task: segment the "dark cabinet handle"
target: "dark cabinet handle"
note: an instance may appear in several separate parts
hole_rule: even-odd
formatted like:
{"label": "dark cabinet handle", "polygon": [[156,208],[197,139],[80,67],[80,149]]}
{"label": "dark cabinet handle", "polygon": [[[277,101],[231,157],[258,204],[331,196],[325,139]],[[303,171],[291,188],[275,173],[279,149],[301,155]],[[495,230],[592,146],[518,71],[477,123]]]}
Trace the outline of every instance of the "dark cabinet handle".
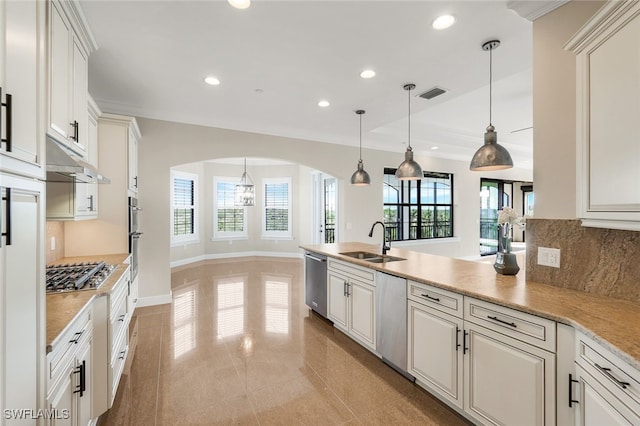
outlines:
{"label": "dark cabinet handle", "polygon": [[461,330],[456,326],[456,350],[457,352],[460,346],[459,341],[459,334]]}
{"label": "dark cabinet handle", "polygon": [[79,342],[80,338],[84,332],[84,330],[75,333],[73,339],[68,342],[76,344]]}
{"label": "dark cabinet handle", "polygon": [[[11,188],[5,188],[5,194],[1,200],[6,202],[5,207],[5,223],[6,231],[1,233],[0,236],[1,237],[5,237],[5,244],[8,246],[12,244],[11,225]],[[1,239],[0,237],[0,246],[1,248]]]}
{"label": "dark cabinet handle", "polygon": [[487,318],[512,327],[514,328],[518,328],[516,324],[512,322],[508,322],[500,319],[494,316],[487,316]]}
{"label": "dark cabinet handle", "polygon": [[88,199],[89,201],[89,211],[94,211],[94,197],[93,195],[89,195]]}
{"label": "dark cabinet handle", "polygon": [[619,386],[623,389],[627,389],[627,385],[628,386],[632,385],[628,382],[625,382],[618,379],[610,372],[611,370],[610,368],[602,367],[595,363],[595,367],[599,369],[606,376],[613,381]]}
{"label": "dark cabinet handle", "polygon": [[81,365],[79,366],[77,370],[72,373],[76,374],[80,374],[79,385],[77,385],[76,390],[72,393],[79,393],[81,398],[86,390],[86,362],[87,361],[83,360]]}
{"label": "dark cabinet handle", "polygon": [[470,349],[467,346],[467,336],[470,334],[466,331],[464,331],[463,334],[463,355],[467,353],[466,352]]}
{"label": "dark cabinet handle", "polygon": [[[6,143],[6,152],[12,152],[12,94],[5,94],[5,102],[0,103],[0,105],[6,108],[6,137],[1,139],[0,140],[1,142]],[[1,114],[0,115],[0,133],[2,125]],[[0,98],[2,91],[0,87]]]}
{"label": "dark cabinet handle", "polygon": [[117,321],[122,322],[123,322],[126,316],[126,314],[121,314],[123,315],[120,315]]}
{"label": "dark cabinet handle", "polygon": [[79,123],[75,120],[71,123],[70,124],[74,130],[73,134],[71,137],[71,139],[75,141],[77,144],[79,141]]}
{"label": "dark cabinet handle", "polygon": [[440,299],[435,297],[433,297],[427,294],[421,294],[421,296],[434,301],[439,302],[440,302]]}
{"label": "dark cabinet handle", "polygon": [[137,188],[138,188],[138,176],[135,176],[134,179],[134,187]]}
{"label": "dark cabinet handle", "polygon": [[572,374],[569,374],[568,389],[568,404],[570,408],[572,407],[574,403],[579,403],[579,401],[573,399],[573,390],[572,392],[573,383],[579,383],[579,381],[573,379]]}
{"label": "dark cabinet handle", "polygon": [[120,352],[120,356],[117,358],[121,360],[125,359],[126,350],[124,350]]}

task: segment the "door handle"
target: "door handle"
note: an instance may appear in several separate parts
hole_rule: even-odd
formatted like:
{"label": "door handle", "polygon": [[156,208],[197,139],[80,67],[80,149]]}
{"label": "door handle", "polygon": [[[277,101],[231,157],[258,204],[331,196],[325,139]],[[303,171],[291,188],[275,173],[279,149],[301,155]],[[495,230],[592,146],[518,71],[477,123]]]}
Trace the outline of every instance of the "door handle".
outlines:
{"label": "door handle", "polygon": [[572,374],[569,374],[568,389],[568,404],[571,408],[573,403],[579,403],[579,401],[573,399],[573,390],[572,392],[573,383],[579,383],[579,381],[573,379]]}
{"label": "door handle", "polygon": [[459,334],[461,330],[456,326],[456,350],[457,352],[460,346],[459,341]]}
{"label": "door handle", "polygon": [[466,331],[464,331],[463,334],[463,355],[467,353],[466,352],[470,349],[467,346],[467,336],[470,334]]}
{"label": "door handle", "polygon": [[[5,244],[8,246],[12,244],[11,219],[11,188],[5,188],[5,194],[1,200],[6,202],[5,207],[5,225],[6,231],[1,233],[0,236],[1,237],[5,237]],[[0,246],[1,248],[1,239],[0,237]]]}
{"label": "door handle", "polygon": [[[5,96],[5,102],[0,103],[0,106],[6,107],[6,137],[1,139],[0,138],[0,142],[6,143],[6,152],[12,152],[12,95],[7,93]],[[2,125],[1,114],[0,115],[0,133]],[[0,87],[0,98],[1,96],[2,90]]]}
{"label": "door handle", "polygon": [[95,196],[91,195],[88,197],[89,203],[89,211],[94,211],[94,197]]}
{"label": "door handle", "polygon": [[71,137],[71,139],[75,141],[77,143],[79,142],[78,137],[79,139],[79,123],[75,120],[71,123],[70,124],[74,130],[73,134]]}

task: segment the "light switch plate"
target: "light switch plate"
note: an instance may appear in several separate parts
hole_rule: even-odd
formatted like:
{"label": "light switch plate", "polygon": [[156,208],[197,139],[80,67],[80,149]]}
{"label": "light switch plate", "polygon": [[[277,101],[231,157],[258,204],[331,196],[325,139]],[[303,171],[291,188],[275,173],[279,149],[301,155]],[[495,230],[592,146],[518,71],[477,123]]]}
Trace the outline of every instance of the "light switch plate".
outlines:
{"label": "light switch plate", "polygon": [[56,241],[55,236],[52,236],[50,242],[50,250],[53,251],[56,249]]}
{"label": "light switch plate", "polygon": [[560,249],[542,247],[538,247],[538,264],[540,265],[558,268],[560,268],[560,257],[561,253]]}

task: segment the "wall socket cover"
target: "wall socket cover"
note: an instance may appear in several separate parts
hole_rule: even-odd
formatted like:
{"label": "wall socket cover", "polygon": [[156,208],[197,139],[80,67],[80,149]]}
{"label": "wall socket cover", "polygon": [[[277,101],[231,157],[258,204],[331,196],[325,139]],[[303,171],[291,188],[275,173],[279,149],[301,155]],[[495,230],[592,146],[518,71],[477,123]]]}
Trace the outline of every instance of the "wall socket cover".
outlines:
{"label": "wall socket cover", "polygon": [[543,266],[547,266],[551,267],[560,268],[560,257],[561,253],[560,249],[543,247],[538,247],[538,264]]}

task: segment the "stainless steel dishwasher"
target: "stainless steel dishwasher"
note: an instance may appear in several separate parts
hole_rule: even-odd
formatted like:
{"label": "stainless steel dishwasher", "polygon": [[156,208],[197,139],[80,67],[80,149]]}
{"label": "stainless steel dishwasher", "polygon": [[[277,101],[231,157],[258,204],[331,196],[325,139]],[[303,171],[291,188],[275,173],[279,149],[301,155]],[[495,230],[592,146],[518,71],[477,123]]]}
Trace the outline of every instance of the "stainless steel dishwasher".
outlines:
{"label": "stainless steel dishwasher", "polygon": [[312,252],[305,252],[305,303],[313,310],[325,318],[327,318],[327,260],[326,256]]}
{"label": "stainless steel dishwasher", "polygon": [[414,377],[407,372],[407,279],[401,278],[384,273],[376,272],[376,348],[383,361],[410,380],[415,381]]}

